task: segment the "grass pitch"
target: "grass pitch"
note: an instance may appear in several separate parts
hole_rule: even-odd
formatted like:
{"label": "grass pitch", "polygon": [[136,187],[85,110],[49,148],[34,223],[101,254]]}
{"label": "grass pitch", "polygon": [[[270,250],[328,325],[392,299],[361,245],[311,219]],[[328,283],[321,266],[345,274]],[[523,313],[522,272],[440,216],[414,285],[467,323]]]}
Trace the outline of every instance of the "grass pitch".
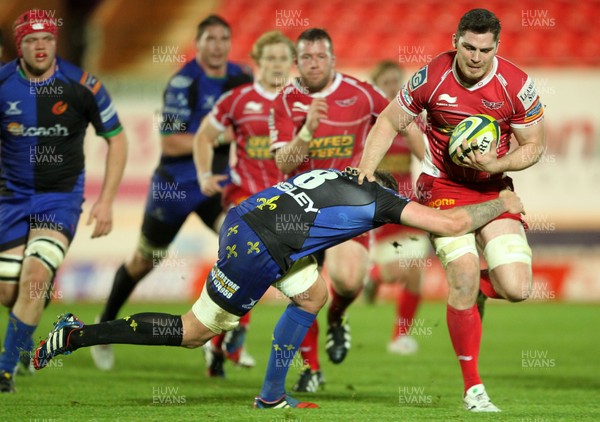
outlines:
{"label": "grass pitch", "polygon": [[[112,372],[101,372],[95,369],[88,349],[82,349],[69,356],[57,358],[52,366],[30,376],[16,378],[17,394],[0,396],[0,421],[279,421],[396,421],[499,420],[532,422],[600,420],[600,340],[598,334],[600,315],[597,306],[553,303],[534,303],[514,304],[488,303],[484,325],[480,371],[492,400],[504,412],[492,415],[470,414],[462,409],[462,380],[447,332],[444,303],[425,303],[421,308],[413,331],[420,347],[418,354],[406,357],[390,355],[386,351],[393,321],[393,304],[364,305],[359,301],[349,311],[353,345],[347,359],[340,366],[329,363],[324,350],[325,314],[320,314],[322,367],[328,384],[316,394],[296,394],[297,398],[317,402],[321,409],[252,410],[253,397],[259,393],[269,352],[271,332],[285,304],[260,304],[254,311],[247,344],[250,352],[257,360],[257,368],[243,369],[226,365],[226,379],[206,379],[202,351],[181,348],[115,345],[116,365]],[[91,322],[102,306],[93,304],[72,305],[57,303],[47,308],[35,338],[46,336],[56,315],[69,310],[86,322]],[[123,309],[128,314],[144,311],[184,313],[190,304],[132,304]],[[292,389],[303,363],[297,360],[288,377],[287,388]],[[3,336],[7,320],[5,312],[0,320]]]}

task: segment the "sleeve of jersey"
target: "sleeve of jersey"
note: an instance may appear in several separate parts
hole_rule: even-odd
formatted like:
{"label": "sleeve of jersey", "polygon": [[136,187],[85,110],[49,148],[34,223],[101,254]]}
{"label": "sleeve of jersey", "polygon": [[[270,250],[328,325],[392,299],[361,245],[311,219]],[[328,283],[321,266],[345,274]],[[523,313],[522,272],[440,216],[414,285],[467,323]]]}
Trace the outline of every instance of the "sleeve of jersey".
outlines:
{"label": "sleeve of jersey", "polygon": [[269,117],[270,149],[271,153],[282,147],[293,140],[295,132],[295,127],[293,119],[284,95],[280,93],[274,102]]}
{"label": "sleeve of jersey", "polygon": [[232,125],[233,101],[235,96],[234,91],[228,91],[221,96],[217,102],[213,107],[209,115],[210,122],[214,127],[220,131],[225,131],[226,126]]}
{"label": "sleeve of jersey", "polygon": [[424,108],[427,100],[427,92],[428,66],[425,66],[418,71],[413,75],[411,77],[398,93],[396,100],[402,109],[407,113],[415,117],[419,115]]}
{"label": "sleeve of jersey", "polygon": [[192,115],[197,96],[194,91],[196,87],[193,78],[180,74],[176,74],[169,82],[163,96],[163,108],[161,117],[160,130],[161,135],[187,134],[191,134],[195,133],[199,126],[201,119],[194,119]]}
{"label": "sleeve of jersey", "polygon": [[521,88],[513,99],[513,103],[515,108],[515,113],[509,125],[514,128],[525,128],[536,124],[543,120],[543,105],[537,92],[534,82],[531,78],[527,77],[525,83]]}
{"label": "sleeve of jersey", "polygon": [[411,200],[398,194],[389,189],[377,186],[377,191],[376,208],[374,218],[375,223],[385,224],[389,223],[396,224],[400,224],[401,220],[400,221],[401,214],[404,208]]}
{"label": "sleeve of jersey", "polygon": [[92,94],[93,99],[93,103],[89,117],[91,122],[95,129],[98,136],[109,138],[117,134],[123,130],[114,104],[104,86],[94,77],[86,72],[84,72],[82,79],[85,86],[89,89]]}

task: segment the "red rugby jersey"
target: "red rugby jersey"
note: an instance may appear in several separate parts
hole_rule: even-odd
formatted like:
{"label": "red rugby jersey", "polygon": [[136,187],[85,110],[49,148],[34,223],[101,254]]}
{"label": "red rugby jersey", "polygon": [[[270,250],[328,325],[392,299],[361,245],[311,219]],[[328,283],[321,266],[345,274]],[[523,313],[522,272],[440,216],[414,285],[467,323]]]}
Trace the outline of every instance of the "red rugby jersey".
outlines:
{"label": "red rugby jersey", "polygon": [[497,119],[500,126],[501,134],[497,150],[499,158],[506,155],[510,147],[511,128],[523,128],[539,123],[543,118],[543,106],[538,95],[533,81],[527,74],[505,59],[498,56],[494,57],[491,71],[483,80],[468,89],[459,83],[455,67],[456,50],[441,54],[414,74],[400,91],[396,99],[406,112],[415,116],[425,109],[427,113],[426,133],[428,141],[423,167],[424,172],[435,177],[444,177],[466,182],[481,181],[502,178],[501,174],[493,175],[454,164],[450,158],[447,149],[449,138],[456,125],[466,117],[476,114],[487,114]]}
{"label": "red rugby jersey", "polygon": [[268,119],[272,104],[277,95],[266,91],[257,81],[251,84],[243,85],[223,94],[212,110],[210,116],[211,123],[220,130],[225,130],[225,126],[232,125],[236,134],[235,145],[235,154],[236,158],[231,169],[232,182],[251,193],[256,193],[283,180],[283,175],[278,169],[269,150],[269,136]]}
{"label": "red rugby jersey", "polygon": [[368,83],[359,81],[352,77],[337,72],[331,85],[321,92],[309,94],[297,80],[283,88],[274,103],[271,125],[271,152],[292,141],[305,122],[309,106],[314,98],[325,98],[328,105],[328,116],[321,120],[309,147],[310,158],[296,168],[293,174],[316,168],[335,168],[343,170],[347,166],[357,167],[363,152],[366,136],[379,114],[389,103],[382,93]]}

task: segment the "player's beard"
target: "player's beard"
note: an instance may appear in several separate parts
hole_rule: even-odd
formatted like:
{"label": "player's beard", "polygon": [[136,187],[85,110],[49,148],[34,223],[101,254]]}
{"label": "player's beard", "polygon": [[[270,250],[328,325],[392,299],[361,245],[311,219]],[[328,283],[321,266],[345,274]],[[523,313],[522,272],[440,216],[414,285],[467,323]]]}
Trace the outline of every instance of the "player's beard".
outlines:
{"label": "player's beard", "polygon": [[310,92],[319,92],[323,90],[328,84],[332,77],[330,72],[329,74],[328,74],[320,80],[317,81],[313,83],[309,82],[307,79],[303,78],[302,79],[303,84],[307,87]]}

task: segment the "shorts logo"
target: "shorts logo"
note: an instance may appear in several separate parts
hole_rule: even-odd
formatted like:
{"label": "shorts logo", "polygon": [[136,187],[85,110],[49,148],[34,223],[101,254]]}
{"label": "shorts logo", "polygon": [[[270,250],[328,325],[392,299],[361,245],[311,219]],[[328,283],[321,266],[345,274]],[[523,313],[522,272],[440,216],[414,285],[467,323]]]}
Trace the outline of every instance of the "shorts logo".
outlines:
{"label": "shorts logo", "polygon": [[442,198],[440,199],[433,200],[428,203],[427,204],[428,207],[433,208],[438,208],[442,206],[455,205],[455,199]]}
{"label": "shorts logo", "polygon": [[51,110],[53,114],[58,115],[60,115],[64,113],[68,108],[68,103],[66,103],[62,101],[58,101],[58,102],[54,104]]}
{"label": "shorts logo", "polygon": [[257,198],[257,202],[261,203],[256,207],[260,210],[264,210],[263,209],[266,205],[270,211],[276,209],[278,205],[273,202],[277,201],[280,197],[281,196],[275,196],[273,197],[268,199],[264,198]]}
{"label": "shorts logo", "polygon": [[228,237],[232,234],[238,234],[238,229],[239,225],[234,225],[236,226],[229,227],[228,230],[227,237]]}
{"label": "shorts logo", "polygon": [[250,297],[250,302],[247,304],[242,305],[242,308],[247,309],[249,310],[253,308],[258,301],[259,300],[255,300],[251,298]]}
{"label": "shorts logo", "polygon": [[229,259],[232,257],[237,257],[238,255],[237,251],[236,250],[237,245],[234,244],[233,246],[226,246],[227,254],[227,259]]}
{"label": "shorts logo", "polygon": [[260,253],[259,242],[254,242],[248,241],[247,244],[249,247],[247,254],[252,254],[253,252]]}
{"label": "shorts logo", "polygon": [[215,290],[226,298],[230,298],[239,290],[239,286],[228,278],[221,270],[216,267],[214,267],[210,274],[212,283]]}

